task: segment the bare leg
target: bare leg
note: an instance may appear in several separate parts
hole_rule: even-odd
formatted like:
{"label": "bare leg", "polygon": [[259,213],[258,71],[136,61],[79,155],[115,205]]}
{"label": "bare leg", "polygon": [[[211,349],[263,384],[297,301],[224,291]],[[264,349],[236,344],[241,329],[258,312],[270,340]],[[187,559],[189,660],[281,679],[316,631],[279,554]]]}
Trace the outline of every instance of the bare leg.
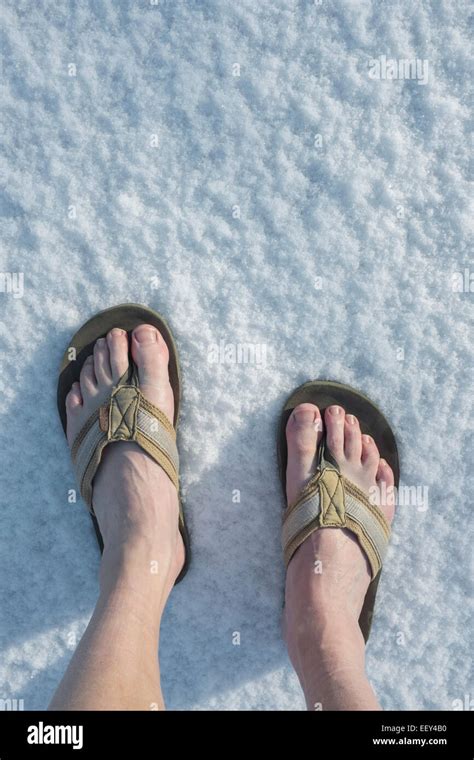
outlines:
{"label": "bare leg", "polygon": [[[162,469],[134,443],[120,442],[108,446],[94,482],[94,508],[105,544],[100,571],[100,594],[93,616],[50,705],[51,710],[138,710],[163,709],[158,658],[159,635],[161,616],[171,589],[184,561],[184,548],[178,528],[178,500],[176,490]],[[101,396],[105,399],[113,385],[126,370],[128,363],[128,341],[126,332],[115,329],[95,345],[93,357],[84,366],[79,383],[75,384],[67,398],[68,439],[71,443]],[[152,326],[141,326],[135,330],[132,339],[132,354],[139,371],[140,387],[146,397],[173,419],[173,396],[168,377],[168,350],[160,334]]]}
{"label": "bare leg", "polygon": [[[379,705],[365,672],[365,646],[358,620],[370,579],[369,564],[358,543],[348,530],[334,528],[323,528],[310,535],[299,548],[290,562],[287,573],[285,614],[283,624],[290,658],[302,685],[308,709],[315,710],[380,710]],[[367,493],[373,485],[394,486],[393,474],[387,463],[381,459],[372,437],[361,435],[357,418],[346,414],[341,407],[332,407],[325,412],[324,423],[317,407],[311,404],[301,404],[290,416],[287,427],[288,455],[287,480],[288,501],[294,501],[314,471],[316,452],[323,424],[326,428],[328,444],[343,473]],[[389,522],[394,518],[393,498],[390,503],[380,505]]]}

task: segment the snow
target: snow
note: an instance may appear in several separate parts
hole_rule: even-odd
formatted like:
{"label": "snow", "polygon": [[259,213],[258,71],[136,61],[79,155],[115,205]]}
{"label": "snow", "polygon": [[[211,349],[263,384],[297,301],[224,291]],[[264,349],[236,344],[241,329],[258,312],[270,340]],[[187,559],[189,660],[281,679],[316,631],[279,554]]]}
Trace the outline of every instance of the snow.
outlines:
{"label": "snow", "polygon": [[[206,1],[84,0],[64,3],[3,0],[1,14],[2,84],[1,159],[2,275],[24,273],[24,293],[10,293],[5,275],[0,300],[1,393],[0,632],[0,697],[22,699],[26,709],[43,709],[49,700],[91,615],[97,592],[98,551],[84,504],[68,504],[68,492],[75,484],[54,401],[59,359],[73,331],[96,311],[123,301],[143,302],[167,315],[176,333],[184,374],[184,401],[180,432],[183,483],[194,552],[190,573],[172,595],[163,623],[161,654],[164,695],[170,709],[303,709],[304,703],[280,636],[284,576],[279,539],[282,502],[274,446],[276,422],[285,397],[298,384],[315,376],[350,383],[372,397],[391,419],[400,444],[403,484],[429,489],[429,509],[400,506],[379,594],[366,665],[384,709],[446,709],[472,691],[469,652],[471,538],[468,529],[472,488],[472,344],[467,325],[472,308],[470,240],[473,218],[468,175],[469,145],[468,76],[472,60],[465,0],[396,0],[321,0]],[[428,81],[370,77],[370,61],[385,59],[428,61]],[[266,361],[242,363],[209,360],[210,347],[221,343],[264,345]],[[453,274],[466,272],[463,288],[453,289]]]}

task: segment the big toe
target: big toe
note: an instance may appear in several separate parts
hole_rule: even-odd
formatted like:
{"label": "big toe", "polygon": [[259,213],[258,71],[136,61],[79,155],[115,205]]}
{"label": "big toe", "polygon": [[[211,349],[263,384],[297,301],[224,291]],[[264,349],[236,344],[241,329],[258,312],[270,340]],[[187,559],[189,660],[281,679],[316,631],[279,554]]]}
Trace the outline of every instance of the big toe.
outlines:
{"label": "big toe", "polygon": [[138,369],[140,387],[145,397],[163,411],[172,423],[174,412],[174,397],[169,381],[168,367],[169,359],[169,351],[166,343],[159,331],[152,325],[143,324],[135,328],[132,334],[131,350],[133,359]]}
{"label": "big toe", "polygon": [[292,412],[287,422],[286,431],[288,454],[286,478],[287,490],[288,505],[295,501],[314,473],[316,450],[322,435],[322,418],[318,407],[308,402],[297,406]]}

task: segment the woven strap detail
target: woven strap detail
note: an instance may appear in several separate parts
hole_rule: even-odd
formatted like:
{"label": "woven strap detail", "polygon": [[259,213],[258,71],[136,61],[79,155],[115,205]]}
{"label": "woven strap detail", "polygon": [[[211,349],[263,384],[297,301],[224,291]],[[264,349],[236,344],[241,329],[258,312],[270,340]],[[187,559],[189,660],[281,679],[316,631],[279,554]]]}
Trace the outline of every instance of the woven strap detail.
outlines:
{"label": "woven strap detail", "polygon": [[282,532],[282,545],[287,566],[296,550],[311,533],[320,528],[327,527],[347,528],[355,534],[368,559],[371,568],[372,580],[381,569],[386,552],[390,533],[390,528],[380,508],[370,502],[365,494],[355,485],[342,476],[335,466],[327,465],[317,472],[296,502],[288,507],[285,513]]}
{"label": "woven strap detail", "polygon": [[118,441],[134,441],[144,449],[164,470],[177,489],[179,488],[179,459],[176,443],[176,432],[166,415],[143,396],[136,385],[123,384],[114,387],[108,402],[93,412],[74,441],[72,448],[72,459],[82,496],[92,513],[93,480],[99,466],[105,446]]}

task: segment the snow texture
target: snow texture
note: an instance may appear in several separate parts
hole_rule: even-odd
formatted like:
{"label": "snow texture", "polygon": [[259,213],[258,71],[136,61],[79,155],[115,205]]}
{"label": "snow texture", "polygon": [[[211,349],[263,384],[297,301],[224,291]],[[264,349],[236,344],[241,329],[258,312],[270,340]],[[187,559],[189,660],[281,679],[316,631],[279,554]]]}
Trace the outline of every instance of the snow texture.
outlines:
{"label": "snow texture", "polygon": [[[68,490],[76,487],[56,409],[55,392],[59,360],[73,331],[98,310],[125,301],[143,302],[167,315],[176,334],[184,375],[184,399],[180,433],[183,484],[194,552],[190,574],[173,593],[164,619],[161,655],[164,693],[169,709],[304,709],[304,701],[280,636],[284,576],[280,545],[281,496],[275,453],[276,424],[284,399],[298,383],[316,377],[348,382],[367,393],[389,416],[400,444],[403,485],[429,489],[429,502],[399,506],[368,651],[368,671],[384,709],[448,708],[472,691],[469,654],[472,461],[472,338],[469,334],[472,211],[469,190],[469,73],[472,61],[466,0],[321,0],[240,0],[43,1],[3,0],[1,11],[2,92],[1,153],[2,286],[1,323],[0,698],[23,699],[25,709],[45,708],[92,613],[97,593],[98,549],[84,504],[68,504]],[[429,77],[391,78],[381,58],[427,62]],[[212,346],[254,344],[248,361],[232,362],[232,348],[213,361]]]}

